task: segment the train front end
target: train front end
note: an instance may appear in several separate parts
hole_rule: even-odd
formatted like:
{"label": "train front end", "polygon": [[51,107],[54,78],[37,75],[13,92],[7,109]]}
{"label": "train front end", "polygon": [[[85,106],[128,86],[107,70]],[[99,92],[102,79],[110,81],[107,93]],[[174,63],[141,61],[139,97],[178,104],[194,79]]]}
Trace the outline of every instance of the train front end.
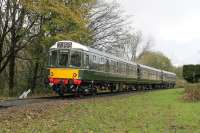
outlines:
{"label": "train front end", "polygon": [[49,55],[49,59],[48,76],[49,84],[53,90],[54,91],[61,96],[62,96],[66,93],[74,93],[78,92],[77,88],[78,89],[82,82],[80,79],[80,71],[79,67],[81,66],[81,54],[77,51],[72,50],[72,42],[57,42],[55,45],[50,48]]}

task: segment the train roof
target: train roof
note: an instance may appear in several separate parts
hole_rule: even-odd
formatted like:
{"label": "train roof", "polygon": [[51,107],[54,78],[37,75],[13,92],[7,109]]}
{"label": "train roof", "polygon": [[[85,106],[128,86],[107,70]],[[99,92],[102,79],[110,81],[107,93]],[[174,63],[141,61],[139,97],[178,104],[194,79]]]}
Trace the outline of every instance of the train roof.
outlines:
{"label": "train roof", "polygon": [[63,45],[62,47],[57,46],[59,45],[57,44],[60,43],[60,42],[67,45],[71,45],[71,48],[74,49],[81,49],[87,51],[89,51],[89,48],[88,47],[76,42],[70,41],[60,41],[56,42],[52,47],[51,45],[50,49],[66,49],[70,48]]}
{"label": "train roof", "polygon": [[163,72],[163,73],[172,75],[176,76],[176,74],[174,73],[162,70],[151,67],[145,65],[139,64],[137,65],[139,65],[143,68],[149,69],[152,70],[159,72]]}
{"label": "train roof", "polygon": [[[85,51],[92,53],[99,54],[97,55],[102,55],[103,53],[103,56],[110,58],[114,60],[117,60],[128,63],[135,65],[138,63],[131,62],[124,58],[120,58],[108,53],[106,53],[102,51],[96,50],[98,49],[91,48],[87,46],[81,44],[73,41],[63,40],[64,41],[59,41],[54,44],[50,49],[50,50],[59,49],[69,49],[69,48],[73,49],[77,49]],[[159,72],[162,72],[163,71],[163,73],[175,75],[177,75],[171,72],[165,71],[158,69],[144,65],[140,64],[137,64],[144,68],[152,70]]]}
{"label": "train roof", "polygon": [[165,71],[163,69],[163,73],[170,74],[176,76],[176,74],[171,72]]}
{"label": "train roof", "polygon": [[98,49],[91,48],[89,47],[76,42],[64,40],[65,41],[61,41],[55,42],[57,43],[53,45],[50,49],[50,50],[57,49],[69,49],[69,47],[68,46],[64,46],[60,47],[59,44],[60,43],[66,43],[66,45],[71,45],[70,48],[72,49],[76,49],[86,51],[92,53],[99,54],[97,55],[102,55],[106,57],[110,58],[114,60],[118,60],[123,62],[128,63],[135,65],[137,65],[136,63],[128,61],[128,60],[124,58],[120,58],[108,53],[106,53],[102,51],[96,50]]}
{"label": "train roof", "polygon": [[152,70],[159,72],[163,72],[163,73],[172,75],[176,76],[176,74],[174,73],[162,70],[151,67],[145,65],[139,64],[142,68],[144,68]]}
{"label": "train roof", "polygon": [[158,69],[148,66],[140,64],[137,64],[141,66],[140,67],[152,70],[159,72],[163,71],[159,69]]}

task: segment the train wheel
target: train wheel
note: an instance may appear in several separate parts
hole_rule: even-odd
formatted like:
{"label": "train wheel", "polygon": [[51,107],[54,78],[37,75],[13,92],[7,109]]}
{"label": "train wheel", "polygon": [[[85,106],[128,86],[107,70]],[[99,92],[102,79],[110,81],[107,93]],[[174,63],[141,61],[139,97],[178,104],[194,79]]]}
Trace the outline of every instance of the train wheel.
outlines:
{"label": "train wheel", "polygon": [[59,87],[58,92],[57,92],[60,97],[64,97],[64,89],[60,84]]}
{"label": "train wheel", "polygon": [[79,86],[78,85],[76,90],[77,92],[77,96],[81,98],[85,96],[83,95],[86,95],[83,88]]}
{"label": "train wheel", "polygon": [[54,84],[53,89],[59,96],[63,97],[64,95],[62,85],[55,85]]}

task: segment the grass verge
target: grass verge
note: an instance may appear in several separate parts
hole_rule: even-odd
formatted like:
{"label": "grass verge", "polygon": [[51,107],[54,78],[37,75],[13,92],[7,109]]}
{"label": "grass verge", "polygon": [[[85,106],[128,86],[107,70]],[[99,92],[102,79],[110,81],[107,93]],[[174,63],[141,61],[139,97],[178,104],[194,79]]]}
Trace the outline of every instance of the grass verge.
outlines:
{"label": "grass verge", "polygon": [[[25,107],[20,112],[19,110],[15,111],[11,110],[11,113],[1,116],[0,117],[1,121],[0,126],[0,132],[17,132],[21,133],[25,132],[60,133],[109,133],[113,132],[116,133],[178,133],[192,133],[199,132],[200,128],[200,103],[187,103],[182,100],[182,96],[184,92],[184,89],[171,89],[169,90],[161,90],[157,91],[133,94],[127,95],[123,95],[111,97],[97,98],[93,98],[84,100],[80,100],[67,103],[69,101],[62,101],[62,103],[53,103],[49,105],[33,105],[36,107]],[[12,115],[16,114],[16,116]]]}

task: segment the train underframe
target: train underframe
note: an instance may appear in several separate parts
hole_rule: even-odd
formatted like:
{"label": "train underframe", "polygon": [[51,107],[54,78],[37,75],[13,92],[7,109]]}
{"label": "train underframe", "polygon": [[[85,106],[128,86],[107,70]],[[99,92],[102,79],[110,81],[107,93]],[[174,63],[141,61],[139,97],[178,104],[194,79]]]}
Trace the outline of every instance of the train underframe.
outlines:
{"label": "train underframe", "polygon": [[67,83],[60,81],[59,83],[51,85],[53,89],[58,95],[63,96],[66,94],[73,94],[78,96],[79,95],[96,94],[102,92],[120,92],[137,91],[150,90],[157,89],[161,89],[174,88],[175,84],[175,83],[162,82],[158,83],[159,82],[154,83],[148,82],[143,82],[145,83],[139,82],[130,83],[122,82],[114,82],[96,81],[82,81],[78,83]]}

